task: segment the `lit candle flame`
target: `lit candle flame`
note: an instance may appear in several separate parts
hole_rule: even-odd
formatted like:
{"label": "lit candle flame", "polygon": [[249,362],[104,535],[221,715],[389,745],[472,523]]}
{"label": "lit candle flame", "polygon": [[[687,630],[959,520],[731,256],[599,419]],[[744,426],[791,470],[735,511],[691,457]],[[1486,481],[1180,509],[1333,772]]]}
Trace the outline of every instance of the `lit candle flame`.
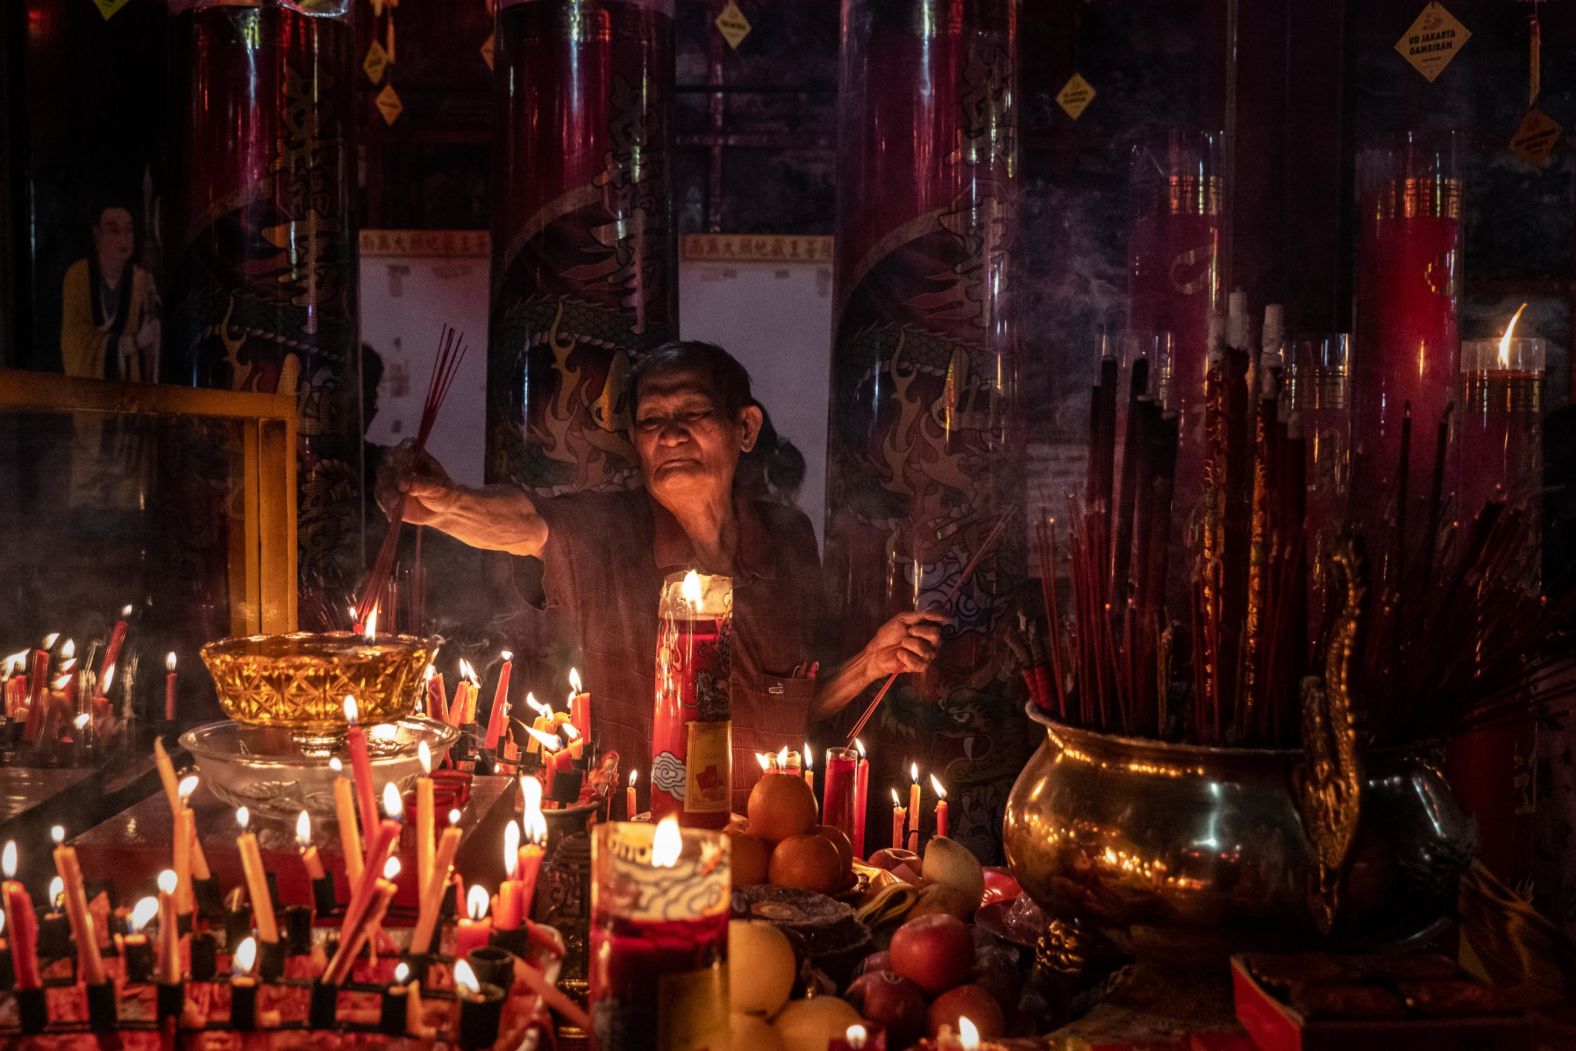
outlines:
{"label": "lit candle flame", "polygon": [[376,638],[376,631],[379,613],[379,608],[375,605],[366,620],[363,634],[365,639],[370,642]]}
{"label": "lit candle flame", "polygon": [[48,886],[48,900],[53,908],[58,909],[60,904],[64,898],[64,882],[62,877],[56,876],[50,882]]}
{"label": "lit candle flame", "polygon": [[354,726],[359,724],[359,707],[354,697],[347,695],[343,701],[343,711],[348,724]]}
{"label": "lit candle flame", "polygon": [[560,728],[560,733],[571,742],[578,740],[581,736],[579,730],[575,727],[573,723],[565,722]]}
{"label": "lit candle flame", "polygon": [[534,812],[542,812],[543,783],[532,776],[521,776],[520,785],[522,797],[522,813],[527,816]]}
{"label": "lit candle flame", "polygon": [[945,787],[939,780],[933,772],[930,776],[930,782],[932,787],[938,798],[945,799],[947,795]]}
{"label": "lit candle flame", "polygon": [[479,679],[472,664],[464,658],[459,658],[460,675],[473,684],[479,686]]}
{"label": "lit candle flame", "polygon": [[773,757],[768,753],[756,753],[757,760],[763,772],[767,772],[771,769],[773,762]]}
{"label": "lit candle flame", "polygon": [[65,643],[61,646],[59,655],[63,660],[73,658],[75,654],[76,647],[73,639],[67,639]]}
{"label": "lit candle flame", "polygon": [[897,790],[894,786],[891,790],[892,800],[895,807],[901,807],[901,800]]}
{"label": "lit candle flame", "polygon": [[547,836],[547,826],[544,813],[539,807],[524,817],[523,822],[525,837],[528,842],[539,845],[543,844]]}
{"label": "lit candle flame", "polygon": [[295,836],[299,847],[304,850],[311,845],[312,836],[310,814],[304,809],[299,812],[295,827]]}
{"label": "lit candle flame", "polygon": [[233,969],[235,974],[242,976],[249,975],[252,970],[256,960],[257,944],[255,937],[249,936],[242,940],[233,955]]}
{"label": "lit candle flame", "polygon": [[410,970],[409,965],[402,961],[394,968],[394,981],[396,985],[404,986],[409,983]]}
{"label": "lit candle flame", "polygon": [[46,635],[42,641],[40,649],[48,650],[52,650],[60,636],[60,632],[53,632]]}
{"label": "lit candle flame", "polygon": [[343,770],[343,762],[336,756],[329,758],[329,768],[336,774],[342,774]]}
{"label": "lit candle flame", "polygon": [[16,673],[21,671],[25,666],[27,657],[27,651],[20,651],[5,658],[5,664],[4,673],[7,678]]}
{"label": "lit candle flame", "polygon": [[638,770],[632,769],[629,774],[628,783],[629,787],[633,788],[636,784],[638,775]]}
{"label": "lit candle flame", "polygon": [[855,1024],[848,1027],[845,1032],[845,1042],[852,1051],[860,1051],[865,1048],[868,1035],[866,1028],[862,1025]]}
{"label": "lit candle flame", "polygon": [[0,854],[0,870],[8,881],[15,878],[18,862],[17,848],[14,841],[8,840]]}
{"label": "lit candle flame", "polygon": [[1500,369],[1508,369],[1510,365],[1510,346],[1516,324],[1529,304],[1524,302],[1517,309],[1507,326],[1504,334],[1501,338],[1498,345],[1498,361]]}
{"label": "lit candle flame", "polygon": [[129,919],[132,933],[140,933],[158,912],[158,900],[152,896],[147,896],[139,900],[131,912]]}
{"label": "lit candle flame", "polygon": [[133,604],[127,604],[121,608],[121,618],[128,618],[133,614],[134,608]]}
{"label": "lit candle flame", "polygon": [[501,659],[505,662],[512,662],[513,655],[512,651],[506,650],[501,650],[500,653]]}
{"label": "lit candle flame", "polygon": [[402,868],[401,862],[398,857],[389,857],[384,866],[382,876],[384,880],[392,881],[396,880]]}
{"label": "lit candle flame", "polygon": [[236,809],[236,819],[238,824],[244,833],[248,829],[250,816],[248,807],[243,806]]}
{"label": "lit candle flame", "polygon": [[199,777],[195,775],[188,775],[180,780],[177,787],[177,793],[178,797],[182,802],[186,802],[192,796],[199,784]]}
{"label": "lit candle flame", "polygon": [[100,693],[107,695],[111,688],[115,675],[117,669],[117,665],[110,665],[105,671],[100,688]]}
{"label": "lit candle flame", "polygon": [[436,675],[435,663],[429,662],[426,666],[423,673],[423,679],[424,683],[429,683]]}
{"label": "lit candle flame", "polygon": [[449,813],[449,822],[450,826],[459,824],[462,815],[460,809],[452,809]]}
{"label": "lit candle flame", "polygon": [[467,996],[477,996],[480,992],[480,985],[469,963],[464,960],[457,960],[454,965],[452,972],[453,980],[458,991]]}
{"label": "lit candle flame", "polygon": [[385,783],[382,799],[382,806],[384,814],[389,818],[397,821],[403,818],[403,802],[399,789],[393,782]]}
{"label": "lit candle flame", "polygon": [[176,671],[177,661],[176,653],[172,651],[166,654],[165,663],[167,671],[172,672]]}
{"label": "lit candle flame", "polygon": [[156,880],[158,888],[161,892],[167,895],[173,895],[178,887],[178,876],[172,869],[165,869],[160,872]]}
{"label": "lit candle flame", "polygon": [[803,751],[803,763],[804,769],[809,770],[813,768],[812,756],[811,751],[811,746],[806,740]]}
{"label": "lit candle flame", "polygon": [[978,1029],[967,1016],[960,1016],[958,1022],[960,1040],[963,1051],[977,1051],[980,1044]]}
{"label": "lit candle flame", "polygon": [[518,865],[518,852],[520,847],[521,833],[519,825],[512,820],[506,825],[503,840],[503,855],[505,879],[509,878]]}
{"label": "lit candle flame", "polygon": [[568,681],[572,691],[577,695],[584,692],[582,681],[580,675],[575,667],[571,667],[568,676]]}
{"label": "lit candle flame", "polygon": [[466,903],[468,916],[475,921],[481,921],[487,914],[490,903],[490,897],[486,889],[478,885],[473,884],[468,888]]}
{"label": "lit candle flame", "polygon": [[71,675],[61,675],[52,681],[51,688],[56,691],[63,691],[68,687],[71,679]]}
{"label": "lit candle flame", "polygon": [[866,758],[866,750],[861,739],[856,738],[854,743],[860,758]]}
{"label": "lit candle flame", "polygon": [[551,715],[552,708],[537,701],[533,693],[528,691],[526,701],[527,705],[535,711],[540,716],[546,717]]}
{"label": "lit candle flame", "polygon": [[919,777],[917,762],[911,762],[911,780],[917,784]]}
{"label": "lit candle flame", "polygon": [[786,770],[788,767],[788,749],[784,745],[777,754],[777,761],[779,769]]}
{"label": "lit candle flame", "polygon": [[682,853],[683,844],[681,831],[676,817],[670,815],[658,823],[654,835],[652,847],[652,863],[654,867],[666,868],[675,866]]}
{"label": "lit candle flame", "polygon": [[683,600],[693,605],[698,605],[702,597],[702,592],[699,574],[693,569],[686,573],[681,585],[681,596]]}
{"label": "lit candle flame", "polygon": [[417,751],[418,761],[424,775],[430,775],[432,768],[432,760],[430,747],[425,739],[421,739],[418,743]]}
{"label": "lit candle flame", "polygon": [[50,833],[52,841],[57,845],[63,844],[65,836],[65,829],[59,825],[55,825],[51,827]]}
{"label": "lit candle flame", "polygon": [[550,752],[558,752],[562,747],[562,743],[556,734],[548,734],[531,727],[526,727],[526,732],[545,749]]}

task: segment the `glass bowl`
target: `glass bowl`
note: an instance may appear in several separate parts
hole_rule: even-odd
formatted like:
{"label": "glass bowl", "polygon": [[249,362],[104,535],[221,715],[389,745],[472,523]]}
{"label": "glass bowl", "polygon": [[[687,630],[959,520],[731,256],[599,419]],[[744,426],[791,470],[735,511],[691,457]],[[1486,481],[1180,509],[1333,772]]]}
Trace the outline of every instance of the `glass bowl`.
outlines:
{"label": "glass bowl", "polygon": [[341,731],[347,726],[342,705],[346,696],[355,697],[362,725],[392,722],[412,712],[424,684],[423,675],[438,646],[438,639],[386,634],[369,640],[358,634],[343,631],[236,637],[209,643],[199,651],[214,680],[221,708],[231,719],[248,724],[323,733]]}
{"label": "glass bowl", "polygon": [[[328,760],[337,755],[348,775],[350,760],[342,736],[330,747],[310,747],[287,728],[254,726],[229,720],[196,727],[182,734],[179,742],[196,758],[204,783],[216,797],[234,806],[246,806],[259,815],[292,823],[303,808],[318,820],[333,821],[335,814],[333,787],[336,775]],[[403,795],[420,772],[417,743],[427,741],[435,768],[459,736],[458,728],[424,717],[410,717],[366,727],[375,793],[380,799],[385,783],[394,782]]]}

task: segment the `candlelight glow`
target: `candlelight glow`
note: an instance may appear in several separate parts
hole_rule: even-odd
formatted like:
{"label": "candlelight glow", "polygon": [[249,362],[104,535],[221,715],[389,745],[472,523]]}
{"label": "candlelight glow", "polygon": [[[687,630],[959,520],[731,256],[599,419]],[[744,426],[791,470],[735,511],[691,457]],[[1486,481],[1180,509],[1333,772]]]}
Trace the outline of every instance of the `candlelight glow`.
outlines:
{"label": "candlelight glow", "polygon": [[16,874],[18,862],[17,848],[14,841],[8,840],[0,854],[0,870],[8,880],[14,879]]}
{"label": "candlelight glow", "polygon": [[917,784],[919,777],[917,762],[911,762],[911,780]]}
{"label": "candlelight glow", "polygon": [[398,738],[398,727],[391,723],[380,723],[372,726],[368,732],[371,738],[382,741],[393,742]]}
{"label": "candlelight glow", "polygon": [[236,820],[243,832],[248,829],[250,816],[248,807],[243,806],[236,809]]}
{"label": "candlelight glow", "polygon": [[891,790],[892,800],[894,807],[901,807],[901,800],[897,790],[894,786]]}
{"label": "candlelight glow", "polygon": [[519,825],[511,820],[506,826],[503,838],[503,854],[505,879],[515,870],[518,864],[518,855],[521,839],[521,831]]}
{"label": "candlelight glow", "polygon": [[26,663],[27,655],[27,651],[20,651],[5,658],[4,669],[4,675],[7,677],[19,672],[23,669]]}
{"label": "candlelight glow", "polygon": [[632,769],[629,774],[628,783],[629,787],[633,788],[636,784],[638,774],[638,770],[634,770]]}
{"label": "candlelight glow", "polygon": [[64,843],[65,833],[63,826],[55,825],[51,827],[50,833],[52,841],[57,845]]}
{"label": "candlelight glow", "polygon": [[1518,321],[1528,304],[1524,302],[1517,309],[1507,326],[1504,334],[1499,341],[1498,350],[1498,361],[1500,369],[1508,369],[1510,365],[1510,345],[1515,327]]}
{"label": "candlelight glow", "polygon": [[61,646],[59,656],[64,660],[72,659],[75,655],[76,647],[73,639],[67,639],[65,643]]}
{"label": "candlelight glow", "polygon": [[133,604],[128,604],[122,607],[121,614],[121,618],[128,618],[132,615],[134,608]]}
{"label": "candlelight glow", "polygon": [[391,856],[387,860],[384,866],[382,875],[383,879],[390,881],[396,880],[402,868],[402,866],[398,857]]}
{"label": "candlelight glow", "polygon": [[60,632],[51,632],[44,637],[41,644],[41,648],[45,650],[52,650],[60,636]]}
{"label": "candlelight glow", "polygon": [[343,762],[336,756],[329,758],[329,768],[335,773],[340,775],[343,771]]}
{"label": "candlelight glow", "polygon": [[395,984],[403,986],[409,982],[410,970],[409,965],[402,961],[396,965],[393,975]]}
{"label": "candlelight glow", "polygon": [[0,934],[3,934],[6,920],[5,919],[6,913],[2,910],[0,910]]}
{"label": "candlelight glow", "polygon": [[429,683],[436,675],[435,663],[429,662],[424,670],[423,677],[424,683]]}
{"label": "candlelight glow", "polygon": [[576,695],[584,692],[582,681],[579,672],[575,667],[571,667],[568,676],[568,681],[571,688]]}
{"label": "candlelight glow", "polygon": [[49,882],[47,899],[53,909],[58,910],[64,898],[64,882],[62,877],[56,876]]}
{"label": "candlelight glow", "polygon": [[364,638],[368,641],[375,640],[379,609],[376,605],[369,614],[366,621],[364,631]]}
{"label": "candlelight glow", "polygon": [[295,827],[295,835],[299,848],[304,849],[310,846],[312,837],[310,814],[304,809],[299,812]]}
{"label": "candlelight glow", "polygon": [[756,757],[758,762],[761,767],[763,772],[767,772],[771,769],[773,762],[773,757],[768,753],[756,753]]}
{"label": "candlelight glow", "polygon": [[461,676],[477,687],[481,684],[473,666],[467,659],[459,658],[459,667]]}
{"label": "candlelight glow", "polygon": [[166,869],[161,871],[156,880],[157,885],[160,892],[169,895],[173,895],[178,887],[178,876],[172,869]]}
{"label": "candlelight glow", "polygon": [[581,736],[578,730],[573,723],[565,722],[560,728],[560,732],[571,742],[578,740]]}
{"label": "candlelight glow", "polygon": [[670,815],[659,822],[655,831],[652,848],[652,866],[657,867],[674,867],[681,856],[683,843],[679,825],[676,817]]}
{"label": "candlelight glow", "polygon": [[174,672],[177,665],[177,658],[175,653],[172,651],[166,654],[165,664],[167,671]]}
{"label": "candlelight glow", "polygon": [[113,682],[117,667],[116,665],[110,665],[106,670],[104,674],[100,689],[101,694],[107,695],[111,688]]}
{"label": "candlelight glow", "polygon": [[681,587],[681,596],[684,601],[697,605],[701,602],[702,594],[699,575],[693,568],[684,576]]}
{"label": "candlelight glow", "polygon": [[486,889],[473,883],[467,891],[466,905],[468,917],[474,921],[480,921],[486,917],[490,903],[490,897]]}
{"label": "candlelight glow", "polygon": [[500,653],[501,659],[505,662],[511,662],[513,657],[512,651],[506,650],[502,650]]}
{"label": "candlelight glow", "polygon": [[257,942],[255,937],[249,936],[242,940],[234,952],[232,960],[234,974],[243,976],[250,974],[256,961],[257,949]]}
{"label": "candlelight glow", "polygon": [[451,809],[448,816],[450,826],[458,825],[462,816],[460,809]]}
{"label": "candlelight glow", "polygon": [[475,996],[480,993],[480,985],[469,963],[464,960],[457,960],[454,965],[452,973],[456,989],[464,995]]}
{"label": "candlelight glow", "polygon": [[351,696],[345,696],[343,703],[343,709],[347,722],[353,726],[358,724],[359,720],[359,709],[355,698]]}
{"label": "candlelight glow", "polygon": [[535,711],[540,716],[546,717],[551,716],[552,710],[550,706],[538,702],[534,696],[534,693],[528,691],[526,701],[527,705]]}
{"label": "candlelight glow", "polygon": [[140,933],[158,912],[158,900],[152,896],[147,896],[139,900],[131,912],[129,919],[131,933]]}
{"label": "candlelight glow", "polygon": [[177,789],[178,798],[183,802],[187,801],[195,791],[199,783],[199,779],[197,775],[188,775],[179,782]]}
{"label": "candlelight glow", "polygon": [[930,776],[930,782],[933,790],[939,798],[944,799],[948,796],[945,788],[933,772]]}
{"label": "candlelight glow", "polygon": [[963,1051],[977,1051],[980,1045],[978,1029],[967,1016],[960,1016],[958,1021],[959,1027],[959,1035]]}
{"label": "candlelight glow", "polygon": [[788,749],[784,745],[777,754],[777,761],[779,769],[786,770],[788,767]]}
{"label": "candlelight glow", "polygon": [[401,820],[403,816],[403,803],[399,789],[392,781],[385,784],[382,798],[382,806],[384,814],[389,818],[395,820]]}
{"label": "candlelight glow", "polygon": [[862,1025],[855,1024],[848,1027],[845,1033],[845,1042],[852,1051],[859,1051],[865,1047],[868,1035],[866,1028]]}
{"label": "candlelight glow", "polygon": [[520,778],[520,785],[522,797],[522,810],[524,815],[528,816],[534,812],[540,813],[542,809],[543,783],[533,776],[525,775]]}
{"label": "candlelight glow", "polygon": [[432,768],[432,760],[430,747],[424,738],[418,742],[417,752],[419,764],[424,775],[430,775]]}
{"label": "candlelight glow", "polygon": [[813,768],[811,749],[809,742],[806,740],[803,751],[803,765],[804,769],[809,770]]}
{"label": "candlelight glow", "polygon": [[62,691],[66,689],[70,682],[71,676],[68,674],[59,676],[51,682],[51,689],[58,691]]}
{"label": "candlelight glow", "polygon": [[556,734],[548,734],[531,727],[526,727],[526,732],[546,750],[555,753],[563,747],[562,743]]}
{"label": "candlelight glow", "polygon": [[79,731],[86,728],[90,719],[90,713],[84,712],[76,716],[73,722],[74,727]]}

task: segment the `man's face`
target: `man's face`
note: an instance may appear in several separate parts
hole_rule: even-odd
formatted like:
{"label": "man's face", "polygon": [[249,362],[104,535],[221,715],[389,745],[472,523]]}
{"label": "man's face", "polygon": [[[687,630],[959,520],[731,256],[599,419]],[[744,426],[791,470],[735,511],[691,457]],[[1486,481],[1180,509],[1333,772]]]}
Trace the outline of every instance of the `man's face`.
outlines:
{"label": "man's face", "polygon": [[125,208],[107,208],[102,212],[98,223],[94,228],[94,239],[102,268],[118,270],[130,259],[134,245],[134,229],[131,214]]}
{"label": "man's face", "polygon": [[760,424],[751,422],[760,410],[746,410],[737,421],[724,418],[704,377],[693,371],[677,371],[642,379],[633,430],[635,444],[650,490],[665,504],[706,494],[729,492],[740,454],[753,446]]}

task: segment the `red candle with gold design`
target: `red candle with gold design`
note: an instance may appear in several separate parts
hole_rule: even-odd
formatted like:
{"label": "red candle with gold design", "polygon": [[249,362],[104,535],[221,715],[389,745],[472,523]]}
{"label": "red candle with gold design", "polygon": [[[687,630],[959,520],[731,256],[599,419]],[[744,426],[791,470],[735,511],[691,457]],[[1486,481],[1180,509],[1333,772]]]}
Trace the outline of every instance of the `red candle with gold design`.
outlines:
{"label": "red candle with gold design", "polygon": [[693,571],[668,576],[660,599],[656,670],[656,696],[653,725],[650,811],[654,821],[675,814],[684,825],[721,828],[731,815],[732,760],[730,678],[731,672],[731,578],[701,575]]}

